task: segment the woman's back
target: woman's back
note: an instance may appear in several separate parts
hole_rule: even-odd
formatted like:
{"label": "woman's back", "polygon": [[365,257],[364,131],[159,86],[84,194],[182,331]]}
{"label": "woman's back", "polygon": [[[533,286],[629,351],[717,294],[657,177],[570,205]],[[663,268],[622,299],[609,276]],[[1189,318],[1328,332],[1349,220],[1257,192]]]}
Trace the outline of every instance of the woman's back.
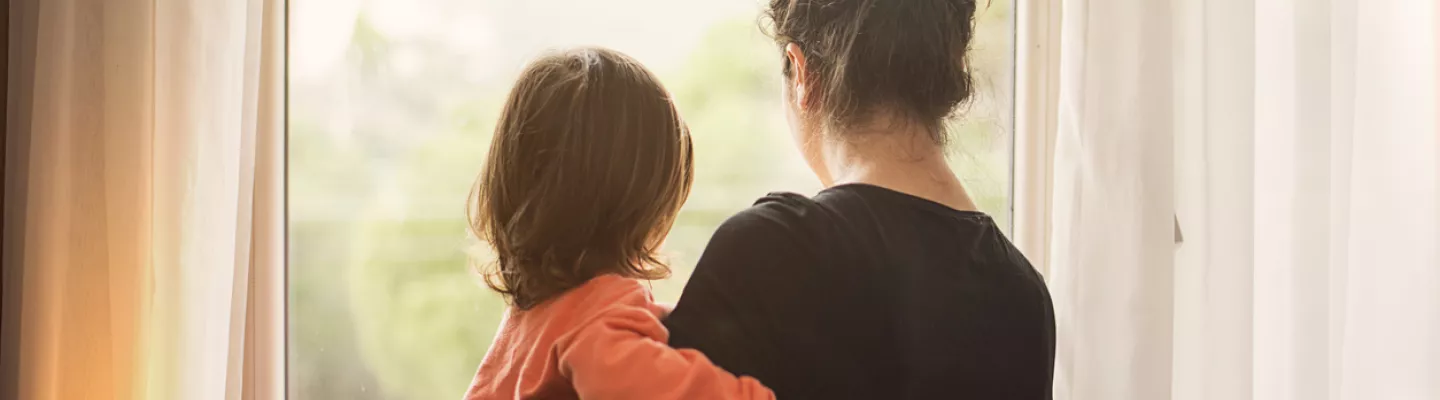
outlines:
{"label": "woman's back", "polygon": [[779,398],[921,398],[1050,399],[1055,344],[1053,309],[1042,279],[985,214],[955,210],[937,203],[876,186],[855,184],[832,187],[811,199],[791,194],[771,195],[726,222],[716,233],[668,322],[674,346],[697,348],[732,373],[755,376],[774,390]]}

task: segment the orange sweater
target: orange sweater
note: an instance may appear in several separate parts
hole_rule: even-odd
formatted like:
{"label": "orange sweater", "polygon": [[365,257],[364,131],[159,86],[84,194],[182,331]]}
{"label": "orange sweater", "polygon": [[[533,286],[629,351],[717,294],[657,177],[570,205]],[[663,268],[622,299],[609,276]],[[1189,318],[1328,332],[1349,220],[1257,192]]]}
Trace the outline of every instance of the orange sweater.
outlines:
{"label": "orange sweater", "polygon": [[666,312],[654,303],[650,293],[636,280],[605,274],[529,310],[509,309],[465,397],[469,400],[494,399],[774,399],[773,393],[753,378],[735,376],[714,365],[702,354],[694,350],[678,350],[667,346],[668,333],[658,318]]}

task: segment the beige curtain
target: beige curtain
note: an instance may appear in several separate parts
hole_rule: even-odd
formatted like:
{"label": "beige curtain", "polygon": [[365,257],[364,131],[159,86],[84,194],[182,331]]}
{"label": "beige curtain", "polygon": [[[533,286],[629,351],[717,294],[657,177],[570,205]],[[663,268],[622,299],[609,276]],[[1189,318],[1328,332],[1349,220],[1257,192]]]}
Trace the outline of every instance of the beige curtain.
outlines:
{"label": "beige curtain", "polygon": [[4,258],[6,271],[5,351],[16,360],[3,371],[14,385],[2,397],[30,399],[265,399],[283,398],[283,140],[284,2],[275,0],[12,0],[5,180]]}

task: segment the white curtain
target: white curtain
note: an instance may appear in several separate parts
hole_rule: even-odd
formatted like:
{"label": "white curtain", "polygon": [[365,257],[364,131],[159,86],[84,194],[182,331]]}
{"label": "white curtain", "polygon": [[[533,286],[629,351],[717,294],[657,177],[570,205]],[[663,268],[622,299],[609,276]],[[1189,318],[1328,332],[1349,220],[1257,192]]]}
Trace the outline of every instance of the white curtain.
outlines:
{"label": "white curtain", "polygon": [[17,358],[2,371],[16,384],[2,397],[30,399],[283,399],[283,138],[284,4],[273,0],[11,0],[4,225],[6,353]]}
{"label": "white curtain", "polygon": [[[1430,0],[1064,0],[1052,239],[1052,283],[1061,333],[1055,398],[1059,399],[1440,399],[1440,132],[1440,6]],[[1184,240],[1177,244],[1171,229],[1177,222]]]}
{"label": "white curtain", "polygon": [[1165,399],[1171,377],[1167,367],[1171,357],[1174,193],[1170,150],[1172,146],[1174,65],[1169,51],[1173,42],[1170,2],[1151,0],[1075,0],[1064,2],[1060,39],[1058,129],[1055,141],[1050,283],[1056,309],[1057,339],[1056,399]]}

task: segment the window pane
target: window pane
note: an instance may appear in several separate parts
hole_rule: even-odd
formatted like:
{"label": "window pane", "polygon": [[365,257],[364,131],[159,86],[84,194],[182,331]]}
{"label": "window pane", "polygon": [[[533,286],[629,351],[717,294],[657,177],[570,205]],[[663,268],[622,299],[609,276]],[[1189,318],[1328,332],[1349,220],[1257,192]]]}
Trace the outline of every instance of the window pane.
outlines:
{"label": "window pane", "polygon": [[[504,304],[473,275],[466,254],[484,258],[485,251],[466,240],[465,199],[484,158],[493,124],[510,83],[524,63],[548,47],[600,44],[631,54],[656,71],[675,95],[695,138],[697,157],[696,186],[663,250],[675,269],[674,277],[653,285],[659,299],[675,301],[710,234],[721,221],[771,190],[813,193],[820,187],[791,145],[779,104],[779,53],[757,28],[758,4],[755,0],[293,0],[291,15],[289,173],[290,184],[289,333],[289,392],[292,399],[455,399],[464,391],[491,340]],[[980,92],[952,126],[952,162],[984,210],[1009,227],[1013,48],[1010,0],[995,0],[982,7],[971,61]]]}

